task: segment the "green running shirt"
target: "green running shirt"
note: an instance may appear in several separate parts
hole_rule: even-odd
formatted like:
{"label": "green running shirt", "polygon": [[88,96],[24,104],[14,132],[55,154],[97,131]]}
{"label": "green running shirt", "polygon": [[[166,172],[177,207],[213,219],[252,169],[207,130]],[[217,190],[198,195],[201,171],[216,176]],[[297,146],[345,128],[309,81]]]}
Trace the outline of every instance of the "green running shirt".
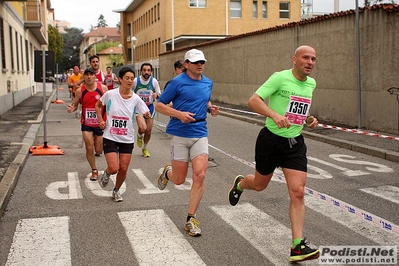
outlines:
{"label": "green running shirt", "polygon": [[279,114],[285,116],[290,120],[292,125],[289,129],[285,128],[279,129],[272,119],[268,117],[266,119],[265,126],[273,133],[279,136],[287,138],[294,138],[300,135],[311,105],[312,95],[313,92],[316,87],[316,81],[312,78],[308,76],[305,81],[300,81],[294,77],[291,69],[273,73],[269,78],[255,93],[264,100],[269,98],[268,106],[273,110]]}

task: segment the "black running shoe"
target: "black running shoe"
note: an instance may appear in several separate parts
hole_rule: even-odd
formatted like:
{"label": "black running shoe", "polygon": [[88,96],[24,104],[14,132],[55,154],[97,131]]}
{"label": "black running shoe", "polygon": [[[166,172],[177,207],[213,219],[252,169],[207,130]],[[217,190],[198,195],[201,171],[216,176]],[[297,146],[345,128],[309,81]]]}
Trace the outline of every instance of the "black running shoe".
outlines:
{"label": "black running shoe", "polygon": [[306,241],[305,237],[295,248],[291,248],[290,262],[297,262],[316,259],[319,257],[319,250],[317,249],[313,249],[308,246],[310,244]]}
{"label": "black running shoe", "polygon": [[229,201],[232,206],[234,206],[238,203],[240,196],[242,193],[237,188],[237,184],[245,178],[241,175],[239,175],[235,177],[234,181],[233,186],[229,192]]}

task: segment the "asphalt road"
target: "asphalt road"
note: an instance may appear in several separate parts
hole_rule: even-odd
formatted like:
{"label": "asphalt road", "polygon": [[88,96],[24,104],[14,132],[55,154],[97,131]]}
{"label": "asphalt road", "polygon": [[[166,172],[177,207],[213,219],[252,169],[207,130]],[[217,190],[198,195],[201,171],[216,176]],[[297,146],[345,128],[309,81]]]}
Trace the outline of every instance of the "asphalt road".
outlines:
{"label": "asphalt road", "polygon": [[[204,196],[197,214],[203,234],[200,238],[189,237],[183,228],[187,211],[191,171],[186,183],[180,186],[169,185],[163,193],[156,188],[156,180],[160,170],[169,160],[169,138],[163,131],[168,119],[160,115],[156,117],[157,122],[149,147],[151,158],[143,158],[139,149],[134,150],[126,183],[123,189],[123,203],[114,203],[110,197],[111,185],[104,190],[95,182],[89,181],[90,169],[86,160],[78,119],[66,112],[66,105],[50,105],[46,123],[48,144],[58,146],[65,151],[65,155],[28,156],[13,194],[0,221],[0,265],[288,265],[290,241],[290,223],[288,217],[289,200],[281,172],[277,171],[274,179],[264,192],[244,191],[239,205],[230,207],[226,196],[236,174],[254,173],[254,142],[260,128],[259,123],[250,123],[224,116],[208,118],[210,163],[206,179]],[[399,182],[397,178],[399,167],[396,162],[308,138],[309,172],[306,193],[306,216],[304,234],[314,247],[325,246],[396,246],[399,241]],[[43,143],[44,129],[41,125],[34,141],[35,146]],[[106,167],[105,161],[102,155],[97,161],[100,171]],[[319,265],[319,261],[307,261],[302,265]]]}

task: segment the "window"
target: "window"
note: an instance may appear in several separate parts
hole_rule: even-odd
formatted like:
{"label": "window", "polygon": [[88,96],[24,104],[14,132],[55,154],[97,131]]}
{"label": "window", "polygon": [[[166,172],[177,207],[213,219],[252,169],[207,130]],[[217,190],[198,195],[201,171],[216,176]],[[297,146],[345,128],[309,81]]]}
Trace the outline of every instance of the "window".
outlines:
{"label": "window", "polygon": [[290,3],[288,2],[280,2],[280,18],[287,19],[291,18],[290,17]]}
{"label": "window", "polygon": [[258,12],[257,1],[253,1],[253,18],[258,18]]}
{"label": "window", "polygon": [[23,36],[19,35],[20,39],[20,46],[21,62],[21,70],[24,71],[23,56],[24,52],[23,54],[23,44],[22,37]]}
{"label": "window", "polygon": [[6,65],[5,48],[5,44],[4,27],[4,23],[2,18],[0,18],[0,34],[1,42],[0,40],[1,48],[1,57],[2,69],[6,69]]}
{"label": "window", "polygon": [[230,0],[230,17],[233,18],[241,18],[241,0]]}
{"label": "window", "polygon": [[10,49],[10,53],[11,65],[12,71],[15,71],[14,55],[13,48],[13,39],[12,28],[10,25],[9,30],[9,35]]}
{"label": "window", "polygon": [[189,0],[189,6],[192,7],[206,7],[206,0]]}
{"label": "window", "polygon": [[127,25],[127,34],[128,36],[132,36],[132,25],[133,24],[129,23]]}
{"label": "window", "polygon": [[26,60],[26,67],[28,73],[30,69],[29,60],[29,47],[28,42],[29,41],[25,40],[25,50],[26,56],[25,54]]}
{"label": "window", "polygon": [[17,66],[17,70],[20,71],[20,62],[19,55],[18,46],[19,48],[18,39],[18,34],[19,33],[15,32],[15,36],[16,50],[16,56]]}
{"label": "window", "polygon": [[267,1],[263,1],[262,4],[262,18],[267,18]]}

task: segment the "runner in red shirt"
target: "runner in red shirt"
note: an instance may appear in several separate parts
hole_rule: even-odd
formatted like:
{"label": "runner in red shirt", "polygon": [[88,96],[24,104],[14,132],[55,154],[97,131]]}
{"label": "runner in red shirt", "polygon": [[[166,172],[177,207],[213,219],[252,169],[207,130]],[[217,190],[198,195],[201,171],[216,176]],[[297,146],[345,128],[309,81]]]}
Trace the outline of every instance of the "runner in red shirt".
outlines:
{"label": "runner in red shirt", "polygon": [[108,90],[111,90],[115,88],[116,87],[115,84],[120,82],[118,80],[118,79],[114,73],[113,74],[112,69],[109,65],[106,69],[105,82],[106,87],[107,85]]}
{"label": "runner in red shirt", "polygon": [[97,101],[107,90],[106,86],[95,82],[96,77],[94,68],[89,68],[85,70],[83,75],[84,83],[75,93],[76,96],[72,104],[67,106],[67,111],[70,113],[74,111],[78,108],[79,102],[82,106],[81,121],[81,130],[86,149],[86,157],[92,169],[92,173],[90,180],[97,181],[98,173],[95,160],[95,155],[99,157],[102,152],[103,144],[103,131],[99,126],[99,122],[96,114],[95,107]]}

